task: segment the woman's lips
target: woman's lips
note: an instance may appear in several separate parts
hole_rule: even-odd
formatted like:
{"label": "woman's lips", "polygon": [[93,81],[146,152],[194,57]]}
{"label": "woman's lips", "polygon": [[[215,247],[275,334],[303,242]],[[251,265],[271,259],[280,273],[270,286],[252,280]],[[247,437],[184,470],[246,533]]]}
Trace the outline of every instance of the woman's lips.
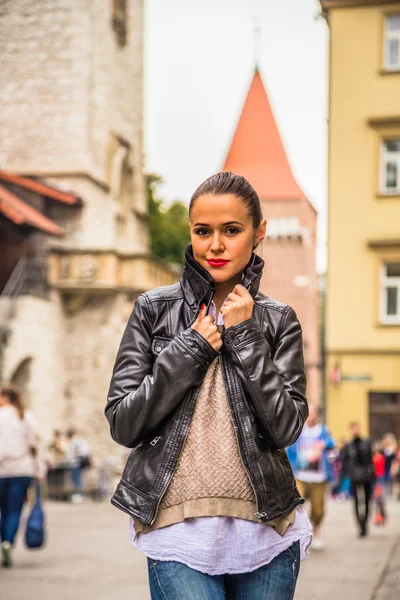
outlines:
{"label": "woman's lips", "polygon": [[222,267],[226,265],[230,261],[219,259],[209,259],[211,260],[207,260],[208,264],[212,267]]}

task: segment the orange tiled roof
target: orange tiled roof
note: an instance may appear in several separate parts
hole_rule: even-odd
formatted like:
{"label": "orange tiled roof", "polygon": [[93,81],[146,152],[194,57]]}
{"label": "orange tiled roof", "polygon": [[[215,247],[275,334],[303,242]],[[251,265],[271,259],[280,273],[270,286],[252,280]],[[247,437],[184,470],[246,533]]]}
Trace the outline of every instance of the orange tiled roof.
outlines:
{"label": "orange tiled roof", "polygon": [[18,225],[28,225],[49,234],[59,236],[64,235],[64,231],[55,223],[43,215],[38,211],[19,198],[3,186],[0,184],[0,212],[11,221]]}
{"label": "orange tiled roof", "polygon": [[256,190],[261,200],[289,200],[304,199],[305,195],[297,183],[292,172],[260,73],[256,69],[223,169],[225,171],[231,171],[242,175],[247,178]]}
{"label": "orange tiled roof", "polygon": [[77,205],[81,204],[81,199],[73,194],[64,192],[41,182],[25,177],[19,176],[6,171],[0,170],[0,180],[10,183],[29,190],[44,196],[61,202],[70,205]]}

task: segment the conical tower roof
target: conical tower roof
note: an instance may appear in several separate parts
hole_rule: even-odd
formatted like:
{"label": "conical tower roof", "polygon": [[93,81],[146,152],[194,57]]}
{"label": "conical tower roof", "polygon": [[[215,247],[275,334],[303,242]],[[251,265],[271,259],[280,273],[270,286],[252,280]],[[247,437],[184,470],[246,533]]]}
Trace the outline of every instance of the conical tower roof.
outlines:
{"label": "conical tower roof", "polygon": [[294,178],[264,85],[259,70],[256,68],[226,160],[223,169],[225,171],[231,171],[246,177],[256,190],[261,200],[293,200],[304,199],[305,195]]}

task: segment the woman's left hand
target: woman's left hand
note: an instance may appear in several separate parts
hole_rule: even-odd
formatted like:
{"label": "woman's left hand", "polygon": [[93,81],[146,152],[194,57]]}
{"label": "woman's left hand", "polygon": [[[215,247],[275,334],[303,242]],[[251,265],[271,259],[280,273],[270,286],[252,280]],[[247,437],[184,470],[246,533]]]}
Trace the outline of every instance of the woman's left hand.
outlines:
{"label": "woman's left hand", "polygon": [[253,313],[254,301],[247,289],[241,285],[236,285],[232,292],[228,296],[221,308],[221,313],[224,319],[224,324],[226,329],[230,327],[241,323],[251,318]]}

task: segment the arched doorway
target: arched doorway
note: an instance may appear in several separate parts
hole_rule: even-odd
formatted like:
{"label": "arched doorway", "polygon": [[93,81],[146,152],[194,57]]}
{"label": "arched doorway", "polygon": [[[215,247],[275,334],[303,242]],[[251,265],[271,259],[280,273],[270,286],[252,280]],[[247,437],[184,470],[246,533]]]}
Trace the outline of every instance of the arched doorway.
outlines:
{"label": "arched doorway", "polygon": [[11,381],[19,387],[23,391],[24,397],[24,401],[27,406],[30,404],[28,391],[31,374],[32,357],[27,357],[21,361],[12,374]]}

